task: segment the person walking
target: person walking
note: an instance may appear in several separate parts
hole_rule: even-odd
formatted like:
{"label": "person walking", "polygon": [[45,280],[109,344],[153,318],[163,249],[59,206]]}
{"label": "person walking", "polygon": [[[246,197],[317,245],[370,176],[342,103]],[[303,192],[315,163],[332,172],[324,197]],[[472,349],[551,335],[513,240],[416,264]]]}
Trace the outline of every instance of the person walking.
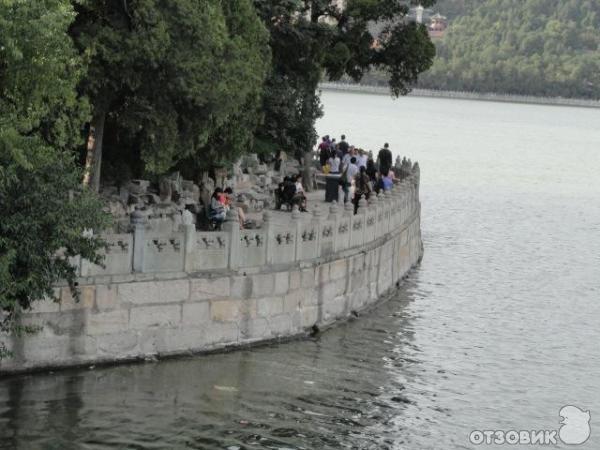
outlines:
{"label": "person walking", "polygon": [[389,148],[389,144],[385,143],[383,148],[379,151],[378,158],[379,170],[383,177],[387,176],[392,166],[392,153]]}
{"label": "person walking", "polygon": [[356,157],[351,157],[350,161],[344,169],[340,180],[344,194],[344,204],[348,202],[349,198],[350,188],[354,179],[354,178],[359,171],[359,169],[356,164]]}
{"label": "person walking", "polygon": [[349,149],[349,145],[346,141],[346,137],[345,135],[341,135],[341,140],[338,145],[338,149],[341,153],[340,159],[344,159],[342,158],[347,154]]}
{"label": "person walking", "polygon": [[353,201],[354,207],[354,214],[356,215],[359,207],[359,203],[360,199],[364,196],[367,201],[372,190],[370,179],[366,172],[366,168],[364,166],[360,166],[360,171],[356,174],[355,179],[355,189]]}

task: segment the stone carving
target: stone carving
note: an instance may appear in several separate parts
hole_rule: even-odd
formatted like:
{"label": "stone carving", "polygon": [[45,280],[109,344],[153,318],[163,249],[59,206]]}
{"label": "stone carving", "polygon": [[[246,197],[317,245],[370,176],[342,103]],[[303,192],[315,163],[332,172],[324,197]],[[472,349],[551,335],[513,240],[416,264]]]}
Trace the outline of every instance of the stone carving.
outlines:
{"label": "stone carving", "polygon": [[344,234],[348,232],[348,224],[346,223],[344,223],[340,225],[338,229],[339,234]]}
{"label": "stone carving", "polygon": [[332,227],[330,226],[326,226],[328,227],[324,227],[322,231],[322,235],[325,239],[326,238],[330,237],[333,233]]}
{"label": "stone carving", "polygon": [[152,242],[156,248],[157,248],[158,252],[162,252],[163,248],[167,245],[167,242],[159,239],[153,239],[150,244],[150,241],[148,244],[149,246]]}
{"label": "stone carving", "polygon": [[353,230],[358,230],[362,229],[362,221],[354,221],[353,226]]}
{"label": "stone carving", "polygon": [[111,242],[107,243],[106,252],[107,254],[114,253],[114,252],[119,250],[120,248],[120,253],[127,253],[127,252],[129,248],[129,243],[122,240],[118,240],[117,242]]}
{"label": "stone carving", "polygon": [[316,234],[314,230],[307,231],[305,230],[302,235],[303,242],[304,241],[313,241],[315,238],[315,234]]}
{"label": "stone carving", "polygon": [[181,241],[177,239],[170,239],[169,241],[173,247],[176,252],[179,252],[181,247]]}

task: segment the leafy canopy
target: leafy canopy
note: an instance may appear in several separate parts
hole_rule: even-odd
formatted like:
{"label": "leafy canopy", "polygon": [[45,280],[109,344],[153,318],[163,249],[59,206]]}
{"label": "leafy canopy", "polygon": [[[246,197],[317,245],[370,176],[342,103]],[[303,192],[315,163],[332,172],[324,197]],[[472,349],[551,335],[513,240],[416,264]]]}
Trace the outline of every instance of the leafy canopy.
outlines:
{"label": "leafy canopy", "polygon": [[103,243],[96,237],[86,237],[83,231],[90,228],[101,229],[106,222],[97,199],[86,192],[78,193],[80,173],[73,159],[72,145],[81,139],[80,129],[88,114],[87,104],[78,98],[75,89],[81,73],[81,62],[66,31],[74,16],[71,6],[67,0],[38,0],[34,2],[19,0],[3,0],[0,4],[0,215],[0,308],[4,315],[0,327],[6,332],[13,324],[14,314],[20,310],[30,308],[32,301],[53,295],[52,285],[62,279],[74,286],[74,270],[67,260],[71,256],[80,255],[97,262],[96,252]]}
{"label": "leafy canopy", "polygon": [[[296,154],[309,151],[316,141],[315,122],[322,112],[317,90],[319,81],[325,76],[334,80],[346,75],[358,81],[370,70],[378,69],[389,73],[389,84],[393,95],[406,94],[419,75],[430,67],[435,54],[435,50],[424,27],[404,19],[411,3],[397,0],[347,0],[345,8],[339,8],[338,2],[329,0],[255,0],[256,8],[271,32],[270,44],[273,52],[273,69],[268,80],[264,101],[265,121],[258,134],[260,143],[265,147],[293,150]],[[435,1],[421,1],[426,7]]]}
{"label": "leafy canopy", "polygon": [[71,32],[89,65],[87,74],[80,88],[90,97],[95,113],[108,114],[107,130],[109,141],[108,157],[123,157],[123,151],[129,155],[128,161],[141,159],[145,172],[163,173],[181,161],[204,161],[217,158],[229,159],[247,145],[258,117],[256,109],[269,63],[269,53],[266,30],[258,18],[250,1],[223,2],[216,0],[139,0],[133,1],[111,0],[81,0],[77,6],[78,15]]}

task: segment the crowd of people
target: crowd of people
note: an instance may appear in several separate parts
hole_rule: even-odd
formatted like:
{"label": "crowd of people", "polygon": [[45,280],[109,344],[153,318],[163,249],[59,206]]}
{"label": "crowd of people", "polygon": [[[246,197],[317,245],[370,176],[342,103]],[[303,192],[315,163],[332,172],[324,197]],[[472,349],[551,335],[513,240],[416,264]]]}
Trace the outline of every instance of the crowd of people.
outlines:
{"label": "crowd of people", "polygon": [[[372,194],[392,189],[394,181],[394,172],[392,168],[392,153],[387,143],[379,150],[376,161],[372,151],[366,151],[348,143],[344,134],[338,142],[328,136],[323,136],[318,148],[318,156],[322,172],[326,174],[339,174],[339,184],[344,195],[344,204],[350,201],[354,204],[354,211],[356,215],[361,198],[369,199]],[[222,189],[217,187],[211,197],[208,212],[208,217],[212,224],[218,229],[226,219],[227,212],[232,208],[236,208],[241,229],[252,224],[245,217],[243,209],[233,204],[234,196],[231,188]],[[286,176],[276,192],[278,210],[285,203],[291,210],[294,205],[298,205],[300,211],[306,211],[307,200],[302,182],[302,176],[298,174],[293,176]]]}
{"label": "crowd of people", "polygon": [[377,193],[392,189],[394,178],[394,173],[392,169],[392,153],[387,142],[379,151],[375,161],[372,151],[366,151],[348,143],[344,134],[338,142],[326,134],[318,146],[318,157],[323,173],[328,174],[340,174],[339,183],[344,193],[344,202],[353,201],[355,213],[357,212],[359,202],[362,197],[368,200],[373,192]]}
{"label": "crowd of people", "polygon": [[217,230],[226,219],[227,212],[232,208],[236,208],[240,227],[241,230],[246,226],[250,225],[250,222],[246,220],[245,214],[242,208],[238,207],[233,204],[234,199],[232,187],[228,187],[224,190],[217,186],[212,195],[210,200],[209,215],[208,213],[209,219],[215,226]]}

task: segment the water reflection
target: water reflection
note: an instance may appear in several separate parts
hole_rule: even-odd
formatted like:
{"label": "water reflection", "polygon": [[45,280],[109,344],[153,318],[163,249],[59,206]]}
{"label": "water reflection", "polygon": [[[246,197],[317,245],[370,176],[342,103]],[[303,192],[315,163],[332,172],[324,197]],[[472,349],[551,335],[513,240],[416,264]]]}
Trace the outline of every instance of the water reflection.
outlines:
{"label": "water reflection", "polygon": [[0,439],[2,448],[189,448],[394,448],[402,431],[403,414],[417,401],[407,387],[419,374],[419,348],[415,345],[410,313],[405,309],[415,282],[409,281],[401,295],[351,322],[313,339],[242,352],[166,362],[16,378],[3,381],[0,399],[2,407]]}

